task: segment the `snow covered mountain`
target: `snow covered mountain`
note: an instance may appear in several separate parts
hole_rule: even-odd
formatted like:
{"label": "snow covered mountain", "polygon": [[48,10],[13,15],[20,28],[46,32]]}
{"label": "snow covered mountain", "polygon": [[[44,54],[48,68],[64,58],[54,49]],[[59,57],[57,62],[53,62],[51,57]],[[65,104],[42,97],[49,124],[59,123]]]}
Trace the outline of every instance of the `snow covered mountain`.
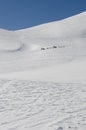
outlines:
{"label": "snow covered mountain", "polygon": [[[25,29],[17,31],[12,31],[0,30],[0,72],[2,77],[4,73],[10,76],[10,73],[11,73],[11,78],[21,78],[35,80],[44,80],[59,81],[63,79],[68,79],[74,78],[73,80],[79,79],[79,81],[81,77],[85,78],[84,74],[82,73],[86,74],[86,70],[84,66],[86,65],[86,63],[84,59],[86,59],[86,31],[86,12],[84,12],[80,14],[63,20],[50,23],[41,25],[27,29]],[[67,71],[67,76],[64,78],[64,76]],[[80,69],[82,65],[83,67],[84,68]],[[15,73],[13,75],[11,72]],[[15,72],[17,72],[17,76],[16,74]],[[79,77],[80,74],[80,78]]]}
{"label": "snow covered mountain", "polygon": [[0,130],[76,130],[86,130],[86,12],[82,13],[63,20],[45,24],[30,28],[16,31],[11,31],[0,29],[0,89]]}

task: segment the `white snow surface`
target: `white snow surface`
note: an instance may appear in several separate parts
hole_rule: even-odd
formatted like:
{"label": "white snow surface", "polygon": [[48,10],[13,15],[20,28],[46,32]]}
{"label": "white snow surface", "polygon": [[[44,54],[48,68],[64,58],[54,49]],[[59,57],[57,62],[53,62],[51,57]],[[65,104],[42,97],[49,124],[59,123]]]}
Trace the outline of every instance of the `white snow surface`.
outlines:
{"label": "white snow surface", "polygon": [[45,24],[30,28],[16,31],[11,31],[0,29],[0,130],[86,130],[86,12],[70,17],[66,19]]}

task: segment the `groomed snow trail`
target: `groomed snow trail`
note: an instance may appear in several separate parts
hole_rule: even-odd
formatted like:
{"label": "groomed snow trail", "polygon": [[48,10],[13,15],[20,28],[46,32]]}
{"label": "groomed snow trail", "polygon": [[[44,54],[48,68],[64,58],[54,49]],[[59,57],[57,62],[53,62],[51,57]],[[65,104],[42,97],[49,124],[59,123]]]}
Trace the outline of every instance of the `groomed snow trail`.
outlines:
{"label": "groomed snow trail", "polygon": [[86,84],[74,83],[60,83],[36,82],[24,80],[20,81],[21,80],[7,80],[3,79],[5,80],[0,80],[0,126],[0,130],[85,130],[86,128]]}

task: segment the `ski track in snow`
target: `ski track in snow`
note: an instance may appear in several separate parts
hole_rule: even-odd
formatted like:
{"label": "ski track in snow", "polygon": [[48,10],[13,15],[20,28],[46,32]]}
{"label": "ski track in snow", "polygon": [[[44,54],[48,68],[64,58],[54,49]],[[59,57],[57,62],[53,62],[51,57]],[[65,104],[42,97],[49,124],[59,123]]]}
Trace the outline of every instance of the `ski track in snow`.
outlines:
{"label": "ski track in snow", "polygon": [[86,128],[86,84],[81,83],[53,83],[33,81],[23,80],[22,81],[18,80],[8,80],[2,79],[4,80],[0,80],[0,130],[85,130]]}

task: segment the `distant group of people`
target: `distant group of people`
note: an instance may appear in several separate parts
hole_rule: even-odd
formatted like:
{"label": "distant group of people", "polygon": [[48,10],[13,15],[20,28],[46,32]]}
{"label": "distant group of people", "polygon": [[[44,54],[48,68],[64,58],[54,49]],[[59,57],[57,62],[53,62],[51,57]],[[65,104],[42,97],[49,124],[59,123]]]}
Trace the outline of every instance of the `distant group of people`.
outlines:
{"label": "distant group of people", "polygon": [[54,47],[48,47],[46,48],[42,47],[41,50],[52,49],[53,48],[57,48],[57,46],[52,46]]}

